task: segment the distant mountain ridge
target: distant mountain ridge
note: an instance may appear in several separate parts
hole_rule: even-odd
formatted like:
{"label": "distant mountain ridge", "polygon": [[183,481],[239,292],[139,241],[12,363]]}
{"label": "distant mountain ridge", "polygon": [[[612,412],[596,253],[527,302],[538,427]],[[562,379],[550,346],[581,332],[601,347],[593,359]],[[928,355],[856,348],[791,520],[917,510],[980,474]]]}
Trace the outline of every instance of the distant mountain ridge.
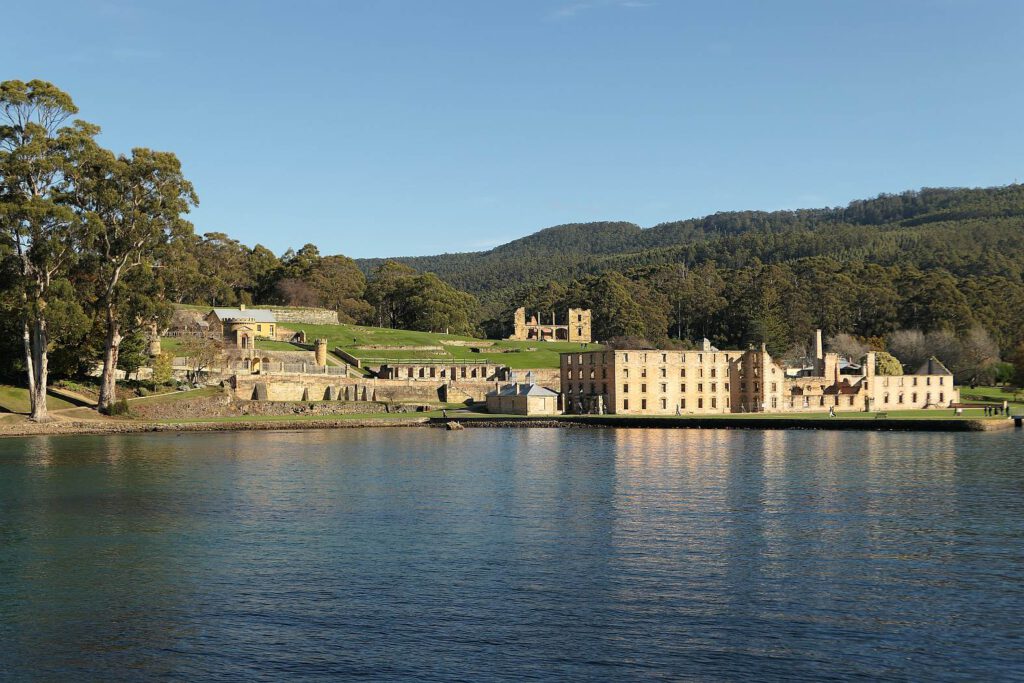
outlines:
{"label": "distant mountain ridge", "polygon": [[783,262],[811,256],[830,256],[841,261],[851,259],[888,265],[905,262],[916,266],[945,268],[957,274],[1002,275],[1019,280],[1024,269],[1024,184],[987,188],[927,188],[854,201],[843,207],[766,212],[756,211],[721,212],[705,217],[669,222],[646,228],[627,222],[574,223],[551,227],[486,251],[384,259],[360,259],[356,262],[367,274],[385,260],[396,260],[419,270],[433,272],[448,282],[479,297],[487,310],[493,313],[518,288],[548,280],[563,281],[612,269],[620,271],[679,262],[695,265],[708,260],[738,268],[755,258],[763,262]]}

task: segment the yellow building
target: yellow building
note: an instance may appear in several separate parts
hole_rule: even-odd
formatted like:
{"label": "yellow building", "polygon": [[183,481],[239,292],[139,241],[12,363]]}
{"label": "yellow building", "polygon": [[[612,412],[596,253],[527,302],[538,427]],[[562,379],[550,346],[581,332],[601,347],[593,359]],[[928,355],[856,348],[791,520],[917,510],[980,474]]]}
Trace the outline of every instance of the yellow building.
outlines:
{"label": "yellow building", "polygon": [[225,343],[244,349],[254,348],[255,340],[259,338],[276,339],[277,323],[274,313],[268,309],[247,309],[243,303],[239,308],[215,308],[205,317],[212,330],[220,330]]}
{"label": "yellow building", "polygon": [[565,413],[587,414],[674,415],[696,414],[873,411],[943,407],[959,401],[959,390],[953,386],[953,375],[935,359],[910,376],[875,376],[875,355],[870,352],[864,365],[842,368],[838,355],[822,353],[819,334],[813,366],[802,375],[791,379],[764,348],[723,352],[706,343],[701,350],[614,350],[561,353],[561,384]]}
{"label": "yellow building", "polygon": [[556,415],[560,413],[558,405],[559,397],[556,392],[536,384],[528,383],[514,383],[503,386],[488,393],[486,397],[486,404],[488,412],[498,414],[529,415]]}

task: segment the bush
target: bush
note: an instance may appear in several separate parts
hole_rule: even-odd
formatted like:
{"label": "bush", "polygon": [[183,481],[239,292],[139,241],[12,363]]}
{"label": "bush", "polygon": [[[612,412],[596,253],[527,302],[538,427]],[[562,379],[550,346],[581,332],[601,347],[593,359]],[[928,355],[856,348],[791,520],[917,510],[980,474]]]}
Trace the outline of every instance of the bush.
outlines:
{"label": "bush", "polygon": [[119,416],[128,415],[130,412],[128,401],[124,398],[123,398],[111,404],[106,413],[111,416]]}

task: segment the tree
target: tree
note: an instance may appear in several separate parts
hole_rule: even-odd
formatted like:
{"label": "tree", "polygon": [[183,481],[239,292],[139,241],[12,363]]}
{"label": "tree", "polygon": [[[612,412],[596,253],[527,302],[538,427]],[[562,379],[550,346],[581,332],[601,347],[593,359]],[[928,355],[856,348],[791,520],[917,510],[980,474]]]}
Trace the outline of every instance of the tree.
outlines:
{"label": "tree", "polygon": [[[156,315],[155,291],[147,291],[152,280],[150,272],[157,249],[173,236],[191,232],[191,225],[181,217],[199,202],[191,184],[184,178],[179,161],[174,154],[137,148],[128,156],[117,156],[88,140],[84,143],[80,162],[72,170],[76,203],[86,213],[95,230],[90,236],[88,253],[97,277],[99,304],[105,326],[105,338],[98,408],[105,413],[116,399],[116,372],[125,323],[138,325]],[[125,281],[129,275],[134,276],[130,287]]]}
{"label": "tree", "polygon": [[999,361],[999,348],[986,329],[976,325],[968,331],[961,340],[960,347],[959,370],[962,377],[972,384],[978,383],[991,384],[995,381],[996,366]]}
{"label": "tree", "polygon": [[395,261],[387,260],[374,270],[365,290],[365,295],[369,304],[376,309],[376,323],[382,327],[394,327],[399,323],[400,309],[400,294],[409,279],[416,277],[419,273],[415,269]]}
{"label": "tree", "polygon": [[830,351],[836,353],[852,362],[856,362],[866,354],[868,348],[865,344],[855,337],[847,333],[839,333],[828,339],[827,345]]}
{"label": "tree", "polygon": [[404,329],[427,331],[448,332],[452,334],[471,335],[476,333],[476,321],[478,313],[478,304],[475,298],[450,286],[432,273],[427,273],[405,280],[403,286],[397,293],[399,301],[399,321]]}
{"label": "tree", "polygon": [[190,384],[197,384],[202,381],[208,368],[214,365],[222,354],[223,346],[219,340],[199,337],[183,337],[180,347],[180,351],[186,360],[188,366],[187,379]]}
{"label": "tree", "polygon": [[1013,374],[1011,380],[1014,386],[1020,388],[1024,388],[1024,342],[1020,342],[1009,355],[1007,360],[1013,364]]}
{"label": "tree", "polygon": [[898,376],[904,374],[902,365],[898,359],[890,353],[883,351],[878,351],[875,356],[876,366],[876,374],[886,376]]}
{"label": "tree", "polygon": [[67,202],[71,187],[66,172],[76,151],[98,132],[98,128],[81,121],[64,125],[78,110],[69,95],[47,82],[39,80],[27,82],[12,80],[0,83],[0,235],[17,265],[17,294],[25,369],[27,375],[32,419],[38,421],[47,419],[46,397],[52,317],[49,310],[53,288],[58,282],[65,281],[68,270],[77,258],[86,230],[85,220]]}
{"label": "tree", "polygon": [[888,346],[889,352],[898,358],[908,367],[915,370],[928,359],[930,352],[924,335],[920,330],[914,329],[898,330],[890,335]]}

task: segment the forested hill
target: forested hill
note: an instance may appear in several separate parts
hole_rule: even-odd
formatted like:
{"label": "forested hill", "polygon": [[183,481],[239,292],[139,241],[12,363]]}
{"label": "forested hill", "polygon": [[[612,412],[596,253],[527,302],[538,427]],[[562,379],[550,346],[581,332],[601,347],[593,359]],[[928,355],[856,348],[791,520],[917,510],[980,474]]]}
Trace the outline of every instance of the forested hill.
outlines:
{"label": "forested hill", "polygon": [[[622,272],[672,264],[692,266],[711,261],[724,268],[742,268],[755,263],[786,263],[809,257],[826,256],[840,261],[946,270],[957,276],[999,275],[1020,282],[1024,273],[1024,185],[1016,184],[992,189],[930,188],[851,202],[847,207],[768,212],[724,212],[700,218],[669,222],[645,229],[628,222],[571,224],[552,227],[487,251],[392,259],[424,271],[433,272],[455,286],[479,296],[487,314],[498,315],[515,291],[528,285],[552,281],[564,282],[611,270]],[[357,263],[367,274],[386,259],[361,259]]]}

